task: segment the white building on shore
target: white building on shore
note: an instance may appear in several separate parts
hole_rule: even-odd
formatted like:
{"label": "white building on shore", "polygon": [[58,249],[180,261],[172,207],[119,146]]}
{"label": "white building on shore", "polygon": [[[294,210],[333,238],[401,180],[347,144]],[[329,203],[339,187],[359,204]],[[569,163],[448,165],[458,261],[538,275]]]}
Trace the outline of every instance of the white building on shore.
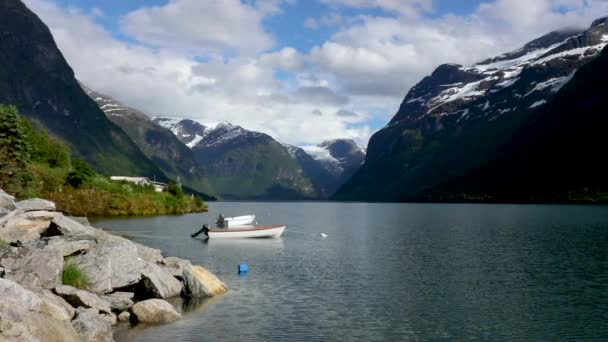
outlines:
{"label": "white building on shore", "polygon": [[118,176],[112,176],[110,177],[112,181],[123,181],[133,183],[137,185],[143,186],[147,186],[150,185],[154,186],[156,192],[161,192],[165,190],[167,185],[167,184],[159,182],[152,181],[148,178],[146,177],[138,177]]}

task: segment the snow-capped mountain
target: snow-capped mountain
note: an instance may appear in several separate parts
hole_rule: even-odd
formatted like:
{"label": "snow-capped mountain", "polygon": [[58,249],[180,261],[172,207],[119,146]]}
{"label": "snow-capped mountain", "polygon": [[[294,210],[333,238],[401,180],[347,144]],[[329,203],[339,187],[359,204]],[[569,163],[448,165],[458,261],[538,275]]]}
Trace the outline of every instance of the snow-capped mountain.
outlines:
{"label": "snow-capped mountain", "polygon": [[284,146],[292,157],[300,163],[306,175],[310,178],[321,197],[324,198],[331,196],[337,189],[357,171],[364,161],[365,155],[365,148],[357,145],[355,141],[351,139],[337,139],[324,142],[318,145],[312,146],[307,146],[303,148],[285,144]]}
{"label": "snow-capped mountain", "polygon": [[206,135],[208,131],[208,127],[190,119],[174,118],[162,117],[158,117],[153,119],[155,123],[170,130],[185,144],[190,148],[192,148],[198,144]]}
{"label": "snow-capped mountain", "polygon": [[[287,144],[281,144],[267,134],[248,130],[240,126],[225,122],[212,125],[205,125],[189,119],[160,117],[153,119],[156,123],[171,130],[179,139],[192,149],[197,159],[220,184],[218,190],[225,198],[270,198],[276,195],[267,191],[283,181],[283,194],[286,189],[297,192],[287,194],[289,198],[327,198],[362,165],[366,149],[357,145],[353,140],[339,139],[325,142],[317,146],[307,146],[305,149]],[[254,183],[258,180],[254,190],[236,189],[237,185],[247,182]],[[241,178],[230,183],[220,179],[225,177]]]}
{"label": "snow-capped mountain", "polygon": [[247,130],[239,126],[224,122],[212,125],[204,125],[192,120],[160,117],[153,120],[157,123],[171,130],[179,139],[190,147],[197,161],[204,166],[211,183],[221,196],[226,199],[305,199],[316,198],[317,194],[311,182],[305,175],[301,167],[278,142],[266,134]]}
{"label": "snow-capped mountain", "polygon": [[424,190],[446,180],[482,163],[489,158],[497,146],[506,142],[517,127],[536,111],[549,102],[556,92],[567,83],[579,68],[597,57],[608,42],[608,17],[596,21],[585,31],[567,30],[550,33],[527,44],[520,49],[468,66],[445,64],[438,67],[433,73],[411,88],[393,119],[371,138],[365,163],[359,171],[338,192],[336,199],[401,200],[417,200]]}

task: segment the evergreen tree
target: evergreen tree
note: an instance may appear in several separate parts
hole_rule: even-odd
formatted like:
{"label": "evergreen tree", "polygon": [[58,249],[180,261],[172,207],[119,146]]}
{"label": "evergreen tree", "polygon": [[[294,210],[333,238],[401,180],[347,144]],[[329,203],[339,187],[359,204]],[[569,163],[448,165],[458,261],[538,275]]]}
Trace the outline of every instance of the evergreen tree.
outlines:
{"label": "evergreen tree", "polygon": [[15,106],[10,106],[0,105],[0,188],[12,193],[19,193],[23,191],[27,184],[32,178],[28,170],[28,165],[30,161],[30,154],[31,148],[27,139],[26,127]]}

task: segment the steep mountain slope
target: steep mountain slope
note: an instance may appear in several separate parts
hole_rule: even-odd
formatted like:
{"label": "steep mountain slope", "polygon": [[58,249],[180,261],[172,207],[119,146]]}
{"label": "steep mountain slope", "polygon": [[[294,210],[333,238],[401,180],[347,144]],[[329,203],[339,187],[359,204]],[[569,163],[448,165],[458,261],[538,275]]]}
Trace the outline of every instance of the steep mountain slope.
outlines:
{"label": "steep mountain slope", "polygon": [[86,160],[98,171],[110,174],[153,176],[164,179],[162,172],[142,153],[122,130],[108,120],[104,114],[97,106],[83,91],[74,77],[74,73],[58,49],[47,26],[19,0],[0,1],[0,103],[17,106],[20,111],[37,125],[44,126],[51,134],[67,143],[70,147],[73,154]]}
{"label": "steep mountain slope", "polygon": [[206,127],[196,122],[189,120],[166,118],[155,118],[156,122],[171,130],[175,135],[190,146],[198,162],[205,167],[209,180],[213,187],[223,199],[307,199],[316,198],[317,194],[311,182],[304,173],[300,165],[293,159],[282,145],[266,134],[246,130],[241,127],[227,123],[221,123],[213,128]]}
{"label": "steep mountain slope", "polygon": [[605,112],[608,107],[608,85],[605,78],[608,73],[608,48],[604,48],[600,57],[582,67],[573,78],[547,105],[543,106],[517,131],[509,142],[496,151],[494,160],[460,178],[452,180],[428,193],[431,199],[440,200],[481,199],[499,201],[539,201],[608,200],[608,166],[603,157],[608,147],[608,143],[605,138],[608,125],[608,117]]}
{"label": "steep mountain slope", "polygon": [[347,180],[357,171],[364,161],[365,155],[365,149],[357,145],[355,141],[351,139],[338,139],[327,141],[313,147],[308,147],[306,150],[295,146],[284,144],[284,146],[293,158],[298,161],[307,177],[311,180],[321,198],[328,198]]}
{"label": "steep mountain slope", "polygon": [[397,113],[390,123],[371,138],[365,163],[362,167],[336,194],[335,199],[402,201],[419,200],[423,191],[442,183],[452,177],[458,176],[488,160],[496,147],[506,142],[517,128],[540,106],[548,102],[561,87],[566,84],[576,70],[597,56],[608,42],[608,19],[601,19],[594,22],[588,30],[581,32],[570,31],[554,32],[533,41],[518,50],[468,67],[451,64],[442,65],[410,90]]}
{"label": "steep mountain slope", "polygon": [[213,191],[206,178],[203,169],[196,161],[191,150],[187,147],[169,130],[156,124],[144,113],[132,108],[125,106],[111,97],[98,93],[83,85],[85,92],[92,98],[111,121],[123,129],[147,157],[153,161],[168,177],[175,181],[179,178],[182,184],[198,192],[213,196]]}

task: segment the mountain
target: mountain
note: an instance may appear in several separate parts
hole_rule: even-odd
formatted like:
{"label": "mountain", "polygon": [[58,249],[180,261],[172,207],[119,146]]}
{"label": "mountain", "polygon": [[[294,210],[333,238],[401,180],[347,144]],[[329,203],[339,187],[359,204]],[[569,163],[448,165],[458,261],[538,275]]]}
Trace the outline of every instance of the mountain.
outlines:
{"label": "mountain", "polygon": [[57,47],[47,26],[19,0],[0,1],[0,103],[17,106],[20,112],[33,122],[35,126],[43,127],[53,136],[65,142],[75,156],[82,158],[92,165],[97,171],[113,175],[129,175],[150,176],[157,175],[161,179],[165,179],[163,173],[146,157],[120,128],[113,124],[81,88],[74,76],[74,73]]}
{"label": "mountain", "polygon": [[295,146],[284,144],[284,146],[292,157],[299,163],[307,177],[311,180],[314,185],[317,192],[321,198],[328,198],[347,180],[359,169],[363,162],[365,157],[365,149],[357,145],[355,141],[351,139],[337,139],[324,142],[316,146],[307,147],[306,150]]}
{"label": "mountain", "polygon": [[171,130],[176,137],[190,148],[194,147],[197,144],[204,138],[208,130],[205,126],[195,121],[187,119],[158,117],[153,119],[154,123]]}
{"label": "mountain", "polygon": [[608,75],[608,48],[604,48],[600,57],[590,62],[578,70],[571,81],[560,90],[547,105],[541,107],[516,131],[511,140],[498,149],[493,160],[459,178],[450,181],[429,191],[430,198],[436,200],[448,200],[479,199],[490,201],[513,202],[540,201],[547,202],[555,201],[562,202],[577,200],[595,201],[599,200],[608,201],[608,164],[602,159],[608,146],[605,136],[608,120],[606,113],[608,106],[606,75]]}
{"label": "mountain", "polygon": [[451,64],[442,65],[410,90],[390,123],[372,136],[364,164],[346,184],[338,190],[334,198],[344,200],[412,201],[420,200],[423,193],[453,177],[457,177],[491,159],[496,148],[509,140],[514,132],[541,106],[549,102],[556,92],[569,81],[576,70],[597,57],[608,41],[608,19],[601,19],[594,22],[589,29],[582,31],[569,30],[550,33],[527,44],[520,49],[470,66]]}
{"label": "mountain", "polygon": [[274,199],[309,199],[316,198],[317,194],[311,182],[304,173],[300,165],[293,159],[282,145],[266,134],[247,130],[239,126],[228,123],[221,123],[212,128],[204,126],[190,120],[163,118],[155,118],[156,122],[168,128],[179,138],[190,146],[196,159],[200,164],[205,166],[210,183],[222,198],[227,199],[267,200]]}
{"label": "mountain", "polygon": [[124,105],[109,96],[102,94],[82,85],[88,96],[93,99],[110,120],[124,130],[146,156],[151,160],[170,178],[174,181],[179,180],[183,185],[205,195],[209,199],[214,192],[207,180],[203,169],[195,159],[192,151],[169,130],[156,124],[145,113]]}

